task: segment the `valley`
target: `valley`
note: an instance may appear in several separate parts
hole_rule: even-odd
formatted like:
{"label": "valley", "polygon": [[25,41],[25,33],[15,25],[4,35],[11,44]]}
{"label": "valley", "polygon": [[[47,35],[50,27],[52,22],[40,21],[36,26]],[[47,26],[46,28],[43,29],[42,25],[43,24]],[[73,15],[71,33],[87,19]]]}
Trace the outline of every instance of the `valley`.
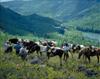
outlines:
{"label": "valley", "polygon": [[[100,0],[48,0],[1,0],[0,3],[0,79],[100,79],[100,62],[98,64],[97,61],[98,56],[100,52],[97,51],[100,49]],[[25,47],[28,52],[26,58],[22,60],[22,57],[19,53],[17,56],[15,46],[17,44],[11,44],[13,50],[10,52],[5,52],[5,43],[10,39],[14,39],[12,38],[24,39],[21,41],[16,42],[19,43],[23,46],[19,49],[24,48],[24,43],[26,47]],[[82,56],[79,60],[79,55],[82,51],[85,47],[86,48],[85,53],[90,55],[91,54],[95,54],[95,56],[91,57],[90,56],[91,61],[90,64],[87,60],[84,53],[83,54],[83,58]],[[68,49],[70,48],[71,49],[66,51],[69,56],[68,58],[65,62],[64,57],[65,53],[63,47],[64,43],[71,44]],[[42,51],[43,55],[39,55],[37,52],[36,54],[36,48],[40,47],[39,54],[41,51],[41,49],[45,49],[46,47],[50,50]],[[49,46],[49,48],[48,45],[50,44],[46,44],[44,47],[43,43],[52,41],[56,43],[53,48]],[[62,57],[60,60],[59,55],[59,50],[63,51]],[[76,49],[77,47],[78,45],[80,49],[79,49],[74,52],[74,48]],[[48,56],[50,53],[50,60]],[[77,46],[73,48],[74,45]],[[99,59],[100,61],[100,56],[99,55]],[[42,45],[43,47],[43,48],[41,48]],[[58,56],[54,55],[57,54]],[[62,64],[61,62],[62,59]]]}

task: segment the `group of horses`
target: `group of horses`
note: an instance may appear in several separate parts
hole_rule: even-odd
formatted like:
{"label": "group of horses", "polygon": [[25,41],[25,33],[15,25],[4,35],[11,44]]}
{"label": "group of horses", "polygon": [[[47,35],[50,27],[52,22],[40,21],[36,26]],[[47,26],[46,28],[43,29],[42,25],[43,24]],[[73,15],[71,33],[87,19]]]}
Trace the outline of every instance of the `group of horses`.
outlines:
{"label": "group of horses", "polygon": [[62,65],[62,61],[64,58],[65,62],[69,57],[69,52],[72,56],[73,58],[73,55],[76,51],[78,54],[78,59],[82,58],[80,57],[82,56],[88,59],[90,64],[91,60],[90,57],[93,56],[97,56],[98,61],[99,63],[100,49],[100,48],[91,46],[87,46],[76,44],[65,43],[60,46],[62,47],[57,47],[57,42],[53,41],[46,41],[48,40],[44,41],[40,41],[36,42],[28,40],[22,40],[24,39],[19,40],[18,38],[13,38],[8,40],[11,44],[17,44],[18,42],[22,43],[25,48],[27,49],[29,54],[32,53],[36,52],[38,55],[38,56],[42,56],[43,54],[43,52],[45,52],[48,59],[51,57],[58,56],[59,56],[60,60],[60,65]]}

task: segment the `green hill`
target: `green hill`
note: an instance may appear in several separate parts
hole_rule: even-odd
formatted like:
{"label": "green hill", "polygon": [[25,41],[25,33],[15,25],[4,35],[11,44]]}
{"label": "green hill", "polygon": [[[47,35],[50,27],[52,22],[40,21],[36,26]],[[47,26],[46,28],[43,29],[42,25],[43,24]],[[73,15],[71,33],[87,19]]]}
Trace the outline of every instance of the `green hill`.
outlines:
{"label": "green hill", "polygon": [[40,16],[35,14],[28,16],[23,16],[15,12],[14,12],[11,10],[7,8],[5,8],[1,6],[0,7],[0,28],[4,31],[9,33],[12,34],[16,35],[16,34],[20,35],[35,34],[33,35],[43,36],[48,33],[55,32],[60,32],[60,29],[55,28],[60,26],[60,22],[54,20],[49,18]]}
{"label": "green hill", "polygon": [[84,1],[80,0],[32,0],[24,1],[26,0],[17,1],[19,0],[15,0],[13,1],[5,2],[1,3],[2,5],[7,7],[17,12],[18,13],[22,14],[23,15],[30,15],[35,13],[40,15],[50,17],[58,20],[62,20],[64,21],[70,19],[75,17],[73,16],[76,16],[79,12],[83,11],[88,8],[89,8],[93,5],[99,2],[100,0],[82,0]]}
{"label": "green hill", "polygon": [[[100,9],[99,8],[100,8],[100,3],[97,4],[88,9],[87,11],[81,13],[78,15],[79,17],[76,18],[76,19],[71,20],[66,23],[65,23],[65,25],[68,25],[70,29],[70,27],[75,28],[76,30],[79,30],[84,32],[92,32],[92,33],[97,33],[100,34]],[[81,17],[80,17],[81,16]]]}

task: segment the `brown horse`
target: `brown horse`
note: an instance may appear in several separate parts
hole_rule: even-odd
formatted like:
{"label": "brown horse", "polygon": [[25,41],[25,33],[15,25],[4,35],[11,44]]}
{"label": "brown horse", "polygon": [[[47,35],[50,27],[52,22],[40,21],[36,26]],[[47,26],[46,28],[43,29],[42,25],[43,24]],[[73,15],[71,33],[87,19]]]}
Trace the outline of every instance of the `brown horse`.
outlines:
{"label": "brown horse", "polygon": [[95,48],[88,47],[81,49],[79,53],[78,59],[80,59],[82,55],[86,57],[84,58],[88,58],[90,64],[91,60],[90,57],[93,56],[97,56],[98,64],[99,62],[100,50],[100,48]]}
{"label": "brown horse", "polygon": [[[24,48],[25,47],[26,47],[28,51],[28,53],[31,53],[36,52],[38,55],[39,57],[40,46],[34,42],[32,41],[28,41],[30,42],[23,41]],[[43,55],[41,53],[40,51],[40,55]]]}
{"label": "brown horse", "polygon": [[59,56],[60,60],[60,66],[62,66],[62,57],[64,53],[64,51],[60,48],[55,48],[55,47],[51,49],[47,52],[47,56],[49,60],[50,57]]}

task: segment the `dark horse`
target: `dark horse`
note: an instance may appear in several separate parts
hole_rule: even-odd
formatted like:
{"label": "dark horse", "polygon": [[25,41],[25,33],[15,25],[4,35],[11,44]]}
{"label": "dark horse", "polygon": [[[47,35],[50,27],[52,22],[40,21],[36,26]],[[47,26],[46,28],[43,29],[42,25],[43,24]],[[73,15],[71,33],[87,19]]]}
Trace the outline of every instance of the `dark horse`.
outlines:
{"label": "dark horse", "polygon": [[93,56],[97,56],[98,64],[99,62],[100,50],[100,48],[96,48],[86,47],[88,48],[83,48],[85,49],[80,50],[78,58],[80,59],[82,55],[86,57],[87,58],[88,58],[90,64],[91,60],[90,57]]}
{"label": "dark horse", "polygon": [[5,53],[12,52],[13,50],[12,46],[8,47],[5,51]]}
{"label": "dark horse", "polygon": [[[36,52],[39,56],[40,46],[39,45],[32,41],[28,41],[30,42],[23,42],[23,44],[29,51],[29,53],[35,52],[36,50]],[[42,55],[41,51],[40,54],[41,55]]]}
{"label": "dark horse", "polygon": [[19,40],[16,38],[11,38],[13,39],[9,39],[9,43],[10,42],[14,44],[18,44],[17,43]]}
{"label": "dark horse", "polygon": [[64,51],[62,49],[52,48],[54,49],[50,49],[50,52],[48,49],[47,56],[49,60],[50,57],[59,56],[60,60],[60,64],[62,67],[62,58]]}
{"label": "dark horse", "polygon": [[39,45],[34,45],[34,47],[33,45],[29,51],[31,53],[36,51],[36,52],[38,55],[39,57],[39,52],[41,57],[42,56],[42,52],[40,52],[40,47]]}

